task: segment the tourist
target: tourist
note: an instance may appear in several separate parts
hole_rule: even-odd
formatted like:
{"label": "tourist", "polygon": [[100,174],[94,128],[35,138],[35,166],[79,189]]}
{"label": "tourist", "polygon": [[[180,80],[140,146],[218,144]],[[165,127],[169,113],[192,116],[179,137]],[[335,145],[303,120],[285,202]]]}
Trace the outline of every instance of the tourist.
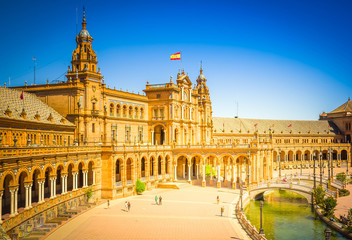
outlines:
{"label": "tourist", "polygon": [[217,204],[219,204],[219,196],[217,196]]}
{"label": "tourist", "polygon": [[129,210],[128,209],[128,203],[129,202],[125,201],[125,211]]}
{"label": "tourist", "polygon": [[156,205],[158,205],[158,197],[156,195],[155,198]]}
{"label": "tourist", "polygon": [[131,205],[129,201],[127,204],[128,210],[129,213]]}
{"label": "tourist", "polygon": [[107,208],[111,207],[110,206],[110,200],[108,198],[107,203]]}
{"label": "tourist", "polygon": [[224,206],[222,206],[221,209],[221,216],[223,216],[224,210]]}
{"label": "tourist", "polygon": [[159,196],[159,205],[162,205],[162,198],[163,197]]}

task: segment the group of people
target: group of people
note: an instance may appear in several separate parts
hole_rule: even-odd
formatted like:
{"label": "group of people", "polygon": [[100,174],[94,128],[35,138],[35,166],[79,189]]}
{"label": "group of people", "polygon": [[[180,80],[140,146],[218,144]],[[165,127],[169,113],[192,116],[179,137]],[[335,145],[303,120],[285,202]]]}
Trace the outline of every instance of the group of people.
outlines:
{"label": "group of people", "polygon": [[131,205],[129,201],[125,201],[125,211],[128,211],[129,213],[131,206]]}
{"label": "group of people", "polygon": [[156,205],[162,205],[162,196],[159,196],[159,199],[157,195],[156,194],[155,199]]}

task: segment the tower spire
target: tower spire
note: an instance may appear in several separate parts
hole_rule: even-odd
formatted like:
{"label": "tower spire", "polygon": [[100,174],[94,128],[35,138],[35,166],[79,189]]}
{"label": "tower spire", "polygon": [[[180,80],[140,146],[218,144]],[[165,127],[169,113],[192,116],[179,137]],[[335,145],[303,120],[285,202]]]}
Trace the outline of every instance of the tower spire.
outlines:
{"label": "tower spire", "polygon": [[85,11],[85,7],[83,7],[83,16],[82,25],[82,29],[86,30],[84,29],[86,29],[86,24]]}
{"label": "tower spire", "polygon": [[202,60],[200,63],[201,63],[200,66],[200,74],[203,74],[202,64]]}

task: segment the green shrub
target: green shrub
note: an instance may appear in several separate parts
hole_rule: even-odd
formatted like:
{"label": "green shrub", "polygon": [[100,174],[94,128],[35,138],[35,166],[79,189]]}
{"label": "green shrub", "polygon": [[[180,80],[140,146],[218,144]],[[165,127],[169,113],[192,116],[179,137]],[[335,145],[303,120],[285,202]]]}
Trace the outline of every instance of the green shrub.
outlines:
{"label": "green shrub", "polygon": [[[206,165],[205,169],[206,167],[205,171],[206,173],[206,177],[210,177],[211,176],[211,172],[212,166],[210,165]],[[213,176],[217,175],[216,174],[215,169],[213,169]]]}
{"label": "green shrub", "polygon": [[346,176],[345,172],[341,172],[341,173],[336,174],[336,179],[344,183],[346,180]]}
{"label": "green shrub", "polygon": [[138,178],[136,184],[135,189],[137,193],[141,193],[145,191],[145,183],[141,182]]}
{"label": "green shrub", "polygon": [[350,195],[350,194],[349,190],[345,189],[340,189],[339,192],[339,196],[341,197]]}
{"label": "green shrub", "polygon": [[347,218],[348,222],[347,227],[348,231],[352,232],[352,208],[350,208],[348,212]]}
{"label": "green shrub", "polygon": [[331,197],[327,197],[327,198],[323,200],[322,205],[322,206],[324,210],[324,215],[329,218],[334,215],[335,208],[337,204],[337,200],[335,198]]}
{"label": "green shrub", "polygon": [[315,200],[317,205],[321,205],[324,199],[325,193],[325,192],[322,187],[317,187],[316,189],[315,187],[313,194],[314,194]]}
{"label": "green shrub", "polygon": [[93,196],[93,191],[91,187],[87,189],[86,192],[86,196],[88,200]]}

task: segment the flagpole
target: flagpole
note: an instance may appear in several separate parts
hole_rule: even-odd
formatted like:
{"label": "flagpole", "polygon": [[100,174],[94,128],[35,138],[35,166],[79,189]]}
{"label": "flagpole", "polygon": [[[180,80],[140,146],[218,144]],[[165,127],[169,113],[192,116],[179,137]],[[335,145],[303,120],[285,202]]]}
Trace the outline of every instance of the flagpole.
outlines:
{"label": "flagpole", "polygon": [[181,67],[181,71],[183,71],[182,62],[182,51],[180,49],[180,55]]}

